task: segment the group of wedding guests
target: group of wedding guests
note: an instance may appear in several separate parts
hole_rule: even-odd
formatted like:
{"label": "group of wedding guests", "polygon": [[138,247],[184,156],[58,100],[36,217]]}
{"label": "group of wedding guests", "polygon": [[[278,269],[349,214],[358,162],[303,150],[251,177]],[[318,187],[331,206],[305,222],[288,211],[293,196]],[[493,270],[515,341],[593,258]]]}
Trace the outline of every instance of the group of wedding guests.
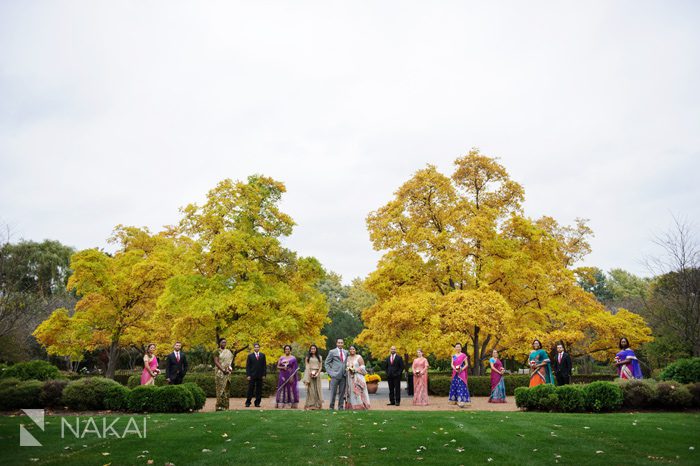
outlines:
{"label": "group of wedding guests", "polygon": [[[339,339],[324,361],[316,345],[310,346],[304,359],[305,369],[302,379],[307,391],[304,409],[319,409],[323,408],[322,379],[321,374],[324,368],[330,379],[330,409],[365,410],[371,408],[365,376],[367,372],[364,360],[352,344],[346,351],[343,339]],[[528,358],[530,374],[529,387],[545,384],[565,385],[570,383],[572,368],[571,358],[561,342],[556,347],[557,355],[552,360],[536,338]],[[278,380],[275,398],[275,408],[297,408],[300,400],[298,391],[299,365],[290,345],[285,345],[283,355],[277,360]],[[471,402],[468,384],[469,356],[463,352],[461,344],[456,343],[451,358],[452,374],[448,398],[449,402],[460,407],[468,406]],[[217,402],[216,410],[229,410],[231,377],[234,355],[227,347],[226,339],[222,338],[214,358]],[[256,342],[246,361],[246,375],[248,382],[247,396],[245,406],[250,407],[252,401],[257,408],[261,405],[263,380],[267,374],[267,360]],[[385,361],[389,393],[389,405],[401,406],[401,378],[406,369],[403,359],[396,352],[396,347],[392,346]],[[429,363],[419,348],[412,364],[414,394],[412,402],[416,407],[429,405],[428,392],[428,375]],[[623,337],[619,342],[620,351],[616,355],[614,364],[621,379],[642,379],[642,370],[627,338]],[[506,403],[506,393],[504,376],[506,371],[495,348],[489,361],[491,372],[491,392],[488,402],[493,403]],[[171,353],[166,358],[166,382],[172,384],[180,384],[188,370],[187,359],[180,342],[176,342]],[[160,371],[155,353],[156,346],[150,343],[144,356],[144,367],[141,378],[141,385],[153,384]]]}

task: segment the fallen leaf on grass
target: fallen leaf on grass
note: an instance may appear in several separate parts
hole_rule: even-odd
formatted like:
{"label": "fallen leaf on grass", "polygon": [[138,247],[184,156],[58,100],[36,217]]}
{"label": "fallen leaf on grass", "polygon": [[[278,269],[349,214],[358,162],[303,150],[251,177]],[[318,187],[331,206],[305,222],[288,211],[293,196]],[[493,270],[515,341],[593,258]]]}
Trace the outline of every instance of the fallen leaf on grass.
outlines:
{"label": "fallen leaf on grass", "polygon": [[694,446],[690,446],[689,449],[691,451],[692,451],[696,448]]}
{"label": "fallen leaf on grass", "polygon": [[348,459],[348,456],[341,456],[343,455],[339,456],[340,459]]}
{"label": "fallen leaf on grass", "polygon": [[149,459],[148,461],[147,459],[147,464],[150,464],[148,465],[154,464],[154,460],[153,459]]}
{"label": "fallen leaf on grass", "polygon": [[519,434],[515,434],[520,437],[525,437],[525,435],[523,434],[517,433]]}
{"label": "fallen leaf on grass", "polygon": [[387,449],[387,447],[382,447],[381,446],[380,451],[386,451]]}
{"label": "fallen leaf on grass", "polygon": [[602,454],[605,452],[601,450],[597,450],[596,453],[597,454]]}
{"label": "fallen leaf on grass", "polygon": [[202,449],[202,453],[206,453],[211,452],[211,451],[212,450],[208,449],[204,448],[206,449]]}
{"label": "fallen leaf on grass", "polygon": [[462,451],[463,453],[465,449],[461,447],[458,447],[456,450],[456,451],[461,453]]}
{"label": "fallen leaf on grass", "polygon": [[583,428],[588,430],[589,429],[591,428],[587,426],[584,426]]}
{"label": "fallen leaf on grass", "polygon": [[108,456],[111,454],[108,452],[102,452],[101,454],[104,456]]}

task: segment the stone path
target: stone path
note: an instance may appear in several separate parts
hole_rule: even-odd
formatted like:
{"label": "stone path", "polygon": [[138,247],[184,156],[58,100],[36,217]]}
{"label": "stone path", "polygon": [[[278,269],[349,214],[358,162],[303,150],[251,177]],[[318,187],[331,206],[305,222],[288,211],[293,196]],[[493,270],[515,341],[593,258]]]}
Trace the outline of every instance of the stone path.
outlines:
{"label": "stone path", "polygon": [[[370,394],[371,409],[378,410],[421,411],[452,411],[465,409],[491,411],[518,411],[513,397],[508,397],[507,403],[499,404],[488,403],[488,397],[472,397],[472,405],[468,408],[460,408],[448,403],[447,397],[437,397],[431,396],[429,400],[430,406],[413,406],[411,397],[406,394],[406,383],[402,382],[402,401],[400,406],[388,406],[388,385],[387,381],[381,381],[376,394]],[[245,408],[245,398],[230,398],[230,409],[237,410],[255,409],[254,407]],[[275,409],[275,397],[271,396],[262,400],[261,409]],[[208,398],[202,412],[211,412],[215,411],[216,398]],[[299,409],[303,409],[306,392],[304,384],[299,382],[299,387],[300,398]],[[328,385],[324,383],[323,395],[324,401],[324,408],[328,408],[328,400],[330,400],[330,392]]]}

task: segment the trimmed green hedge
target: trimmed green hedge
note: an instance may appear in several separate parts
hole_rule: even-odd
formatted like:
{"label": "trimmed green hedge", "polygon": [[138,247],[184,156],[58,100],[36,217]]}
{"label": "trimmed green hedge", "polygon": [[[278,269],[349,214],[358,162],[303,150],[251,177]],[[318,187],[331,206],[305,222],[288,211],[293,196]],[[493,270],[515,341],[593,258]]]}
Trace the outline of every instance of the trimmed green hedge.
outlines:
{"label": "trimmed green hedge", "polygon": [[59,369],[46,361],[40,360],[32,360],[34,361],[23,362],[12,365],[5,368],[0,373],[0,377],[5,378],[17,378],[21,380],[45,380],[61,378],[61,375]]}
{"label": "trimmed green hedge", "polygon": [[130,391],[128,399],[128,410],[136,412],[148,412],[152,413],[161,412],[186,412],[201,409],[206,399],[203,390],[195,384],[187,383],[188,384],[157,386],[151,385],[139,386]]}
{"label": "trimmed green hedge", "polygon": [[623,392],[621,387],[616,383],[600,381],[585,385],[580,384],[559,386],[548,384],[539,385],[532,388],[518,387],[515,392],[516,406],[527,410],[546,411],[573,412],[587,411],[600,412],[614,411],[620,409],[623,403]]}
{"label": "trimmed green hedge", "polygon": [[659,382],[649,379],[643,380],[619,381],[615,383],[607,382],[596,382],[585,385],[569,385],[557,387],[550,385],[542,385],[532,388],[519,387],[515,391],[516,405],[527,410],[572,412],[586,411],[599,412],[608,412],[618,410],[622,408],[637,409],[681,410],[691,407],[700,407],[700,383],[685,385],[673,382]]}
{"label": "trimmed green hedge", "polygon": [[113,386],[121,386],[118,382],[104,377],[89,377],[70,382],[63,391],[63,403],[71,409],[80,411],[89,410],[100,410],[109,409],[105,404],[106,394]]}
{"label": "trimmed green hedge", "polygon": [[[451,382],[451,375],[432,375],[429,373],[428,378],[429,394],[436,396],[448,396]],[[488,376],[472,376],[468,377],[468,386],[471,396],[490,396],[491,389],[490,375]],[[505,375],[505,379],[506,395],[513,396],[517,387],[528,387],[530,379],[528,375]],[[613,381],[615,376],[595,374],[597,375],[582,375],[572,376],[572,383],[577,384],[598,381]]]}
{"label": "trimmed green hedge", "polygon": [[28,380],[16,383],[4,385],[0,392],[0,410],[6,411],[24,408],[42,408],[41,394],[44,383],[38,380]]}
{"label": "trimmed green hedge", "polygon": [[[184,379],[184,384],[193,383],[200,387],[204,392],[207,397],[216,397],[216,389],[215,378],[212,373],[188,373]],[[231,397],[241,398],[247,396],[248,381],[244,374],[236,374],[234,373],[231,378],[231,388],[230,393]],[[276,389],[276,384],[271,376],[269,376],[263,379],[263,396],[268,396],[274,393]],[[140,386],[140,375],[132,375],[128,380],[128,388],[134,388]],[[165,376],[159,375],[155,380],[155,386],[166,386]]]}

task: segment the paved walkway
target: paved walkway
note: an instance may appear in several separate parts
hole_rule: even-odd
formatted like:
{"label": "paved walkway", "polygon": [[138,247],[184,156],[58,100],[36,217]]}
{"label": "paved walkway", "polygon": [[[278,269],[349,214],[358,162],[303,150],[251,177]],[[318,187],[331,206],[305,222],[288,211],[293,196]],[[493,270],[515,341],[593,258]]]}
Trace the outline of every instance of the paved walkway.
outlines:
{"label": "paved walkway", "polygon": [[[430,406],[413,406],[411,397],[406,394],[406,382],[402,382],[402,401],[400,406],[387,405],[389,396],[388,383],[382,380],[376,394],[369,394],[371,409],[384,410],[417,411],[451,411],[464,409],[494,411],[518,411],[513,397],[508,397],[507,403],[499,404],[488,403],[488,397],[472,397],[472,405],[468,408],[460,408],[454,405],[448,404],[447,397],[429,397]],[[235,410],[256,409],[254,408],[245,408],[245,398],[230,398],[230,409]],[[262,400],[261,409],[275,409],[275,397],[271,396]],[[216,398],[208,398],[202,411],[210,412],[215,410]],[[299,382],[300,403],[298,408],[303,409],[306,392],[304,384]],[[327,408],[330,395],[328,384],[324,382],[323,389],[324,408]]]}

